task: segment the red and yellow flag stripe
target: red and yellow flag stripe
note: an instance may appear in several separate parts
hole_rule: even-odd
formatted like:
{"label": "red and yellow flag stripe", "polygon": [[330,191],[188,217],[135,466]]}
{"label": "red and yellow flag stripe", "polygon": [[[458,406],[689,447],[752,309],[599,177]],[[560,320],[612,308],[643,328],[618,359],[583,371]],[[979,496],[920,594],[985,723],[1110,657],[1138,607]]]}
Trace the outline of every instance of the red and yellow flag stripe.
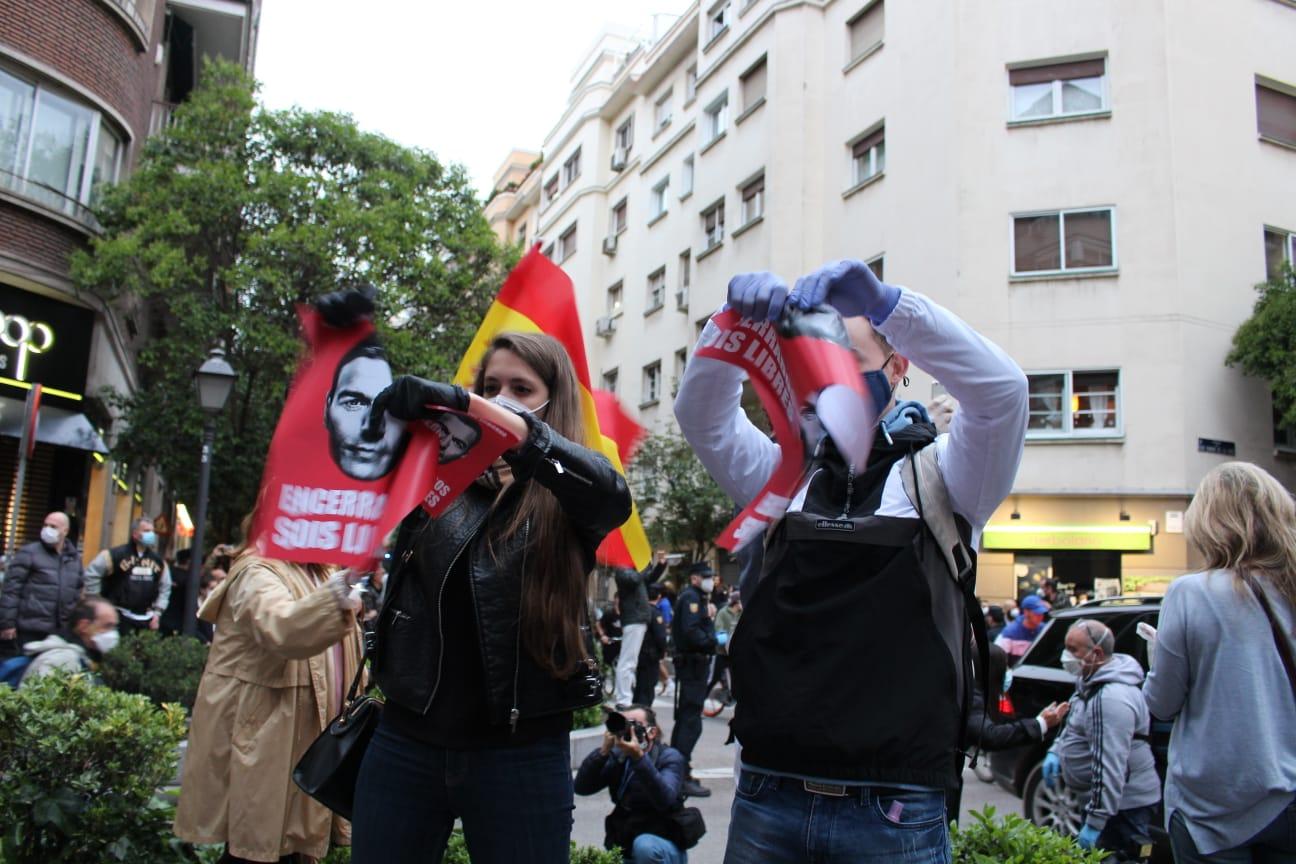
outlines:
{"label": "red and yellow flag stripe", "polygon": [[[541,254],[538,245],[528,252],[509,275],[475,335],[456,373],[455,383],[470,388],[489,342],[501,332],[540,332],[553,337],[562,343],[572,361],[579,383],[587,446],[606,456],[623,476],[625,472],[617,442],[602,430],[590,377],[573,285],[565,273]],[[651,549],[635,506],[627,522],[606,537],[598,551],[598,559],[605,564],[642,569],[648,565]]]}

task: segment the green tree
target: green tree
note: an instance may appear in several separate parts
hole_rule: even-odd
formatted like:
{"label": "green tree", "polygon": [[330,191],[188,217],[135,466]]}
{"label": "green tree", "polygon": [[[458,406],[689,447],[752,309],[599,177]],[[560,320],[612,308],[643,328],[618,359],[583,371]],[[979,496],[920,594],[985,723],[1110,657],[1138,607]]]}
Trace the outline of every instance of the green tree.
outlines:
{"label": "green tree", "polygon": [[1226,359],[1227,366],[1237,365],[1248,375],[1265,379],[1271,387],[1279,424],[1285,428],[1296,428],[1296,273],[1290,265],[1285,264],[1276,278],[1256,286],[1260,296],[1249,319],[1240,326],[1233,338],[1233,347]]}
{"label": "green tree", "polygon": [[218,426],[211,499],[212,541],[228,537],[254,502],[268,446],[300,349],[295,306],[353,280],[379,287],[377,325],[396,370],[442,379],[450,377],[516,252],[499,248],[462,167],[358,129],[349,117],[328,113],[257,110],[254,83],[234,64],[210,63],[191,98],[176,111],[174,125],[147,143],[135,175],[103,197],[98,212],[105,231],[72,264],[77,285],[110,300],[143,331],[138,357],[140,385],[135,393],[107,395],[121,414],[113,455],[135,468],[156,467],[175,496],[192,501],[196,493],[202,420],[190,377],[212,346],[223,344],[239,378]]}
{"label": "green tree", "polygon": [[713,547],[715,539],[733,517],[733,503],[710,477],[682,436],[674,432],[652,434],[643,444],[629,467],[630,480],[636,502],[644,519],[646,530],[653,545],[688,549],[692,561],[702,560]]}

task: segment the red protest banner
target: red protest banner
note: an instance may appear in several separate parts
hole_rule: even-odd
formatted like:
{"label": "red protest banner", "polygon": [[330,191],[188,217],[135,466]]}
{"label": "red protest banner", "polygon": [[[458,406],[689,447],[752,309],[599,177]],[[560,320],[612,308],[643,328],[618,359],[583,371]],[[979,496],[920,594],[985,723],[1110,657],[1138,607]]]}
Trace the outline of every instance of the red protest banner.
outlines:
{"label": "red protest banner", "polygon": [[877,414],[866,396],[855,359],[845,345],[845,333],[838,320],[817,319],[820,312],[793,313],[784,322],[758,322],[741,318],[735,309],[726,309],[712,316],[713,328],[707,328],[695,355],[718,359],[744,369],[769,418],[781,451],[780,462],[765,486],[717,538],[716,544],[732,552],[762,535],[769,525],[784,515],[805,469],[805,445],[802,432],[802,409],[809,409],[851,457],[863,461],[870,447]]}
{"label": "red protest banner", "polygon": [[371,402],[394,379],[387,358],[368,321],[346,330],[325,326],[313,309],[304,308],[300,314],[309,351],[299,368],[271,443],[252,529],[253,542],[261,555],[282,560],[335,564],[367,569],[375,565],[385,536],[420,502],[439,513],[517,438],[493,423],[448,410],[420,423],[406,424],[389,416],[374,435],[365,434]]}

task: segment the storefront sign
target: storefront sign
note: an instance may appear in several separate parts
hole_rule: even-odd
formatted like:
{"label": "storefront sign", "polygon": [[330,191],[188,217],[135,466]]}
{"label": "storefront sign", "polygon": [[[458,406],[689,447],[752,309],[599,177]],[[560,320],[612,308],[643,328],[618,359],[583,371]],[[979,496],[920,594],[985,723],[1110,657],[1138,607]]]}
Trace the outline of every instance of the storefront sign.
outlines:
{"label": "storefront sign", "polygon": [[85,389],[95,315],[91,310],[65,303],[0,283],[0,392],[16,396],[37,382],[44,386],[46,396],[79,401]]}
{"label": "storefront sign", "polygon": [[1234,442],[1213,439],[1199,438],[1197,442],[1197,448],[1199,452],[1222,455],[1231,457],[1236,455],[1236,446]]}
{"label": "storefront sign", "polygon": [[996,550],[1069,550],[1148,551],[1152,545],[1152,528],[1147,525],[1092,526],[1006,525],[987,525],[982,535],[982,548]]}

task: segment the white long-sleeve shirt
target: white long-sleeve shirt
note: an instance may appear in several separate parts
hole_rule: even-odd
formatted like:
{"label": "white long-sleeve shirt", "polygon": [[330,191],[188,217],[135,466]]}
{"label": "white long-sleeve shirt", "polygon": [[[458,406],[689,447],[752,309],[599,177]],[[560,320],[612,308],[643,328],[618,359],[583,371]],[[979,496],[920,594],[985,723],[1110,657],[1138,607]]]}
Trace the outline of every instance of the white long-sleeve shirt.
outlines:
{"label": "white long-sleeve shirt", "polygon": [[[934,446],[953,509],[973,527],[973,546],[978,544],[982,527],[1011,490],[1022,455],[1028,415],[1027,380],[1020,367],[999,348],[943,307],[921,294],[903,288],[895,309],[876,329],[886,337],[897,352],[940,381],[959,404],[949,432],[938,436]],[[680,429],[711,476],[740,507],[754,498],[775,470],[780,458],[779,447],[749,421],[741,407],[743,370],[720,360],[698,356],[688,364],[675,401],[675,413]],[[898,460],[887,477],[877,515],[914,518],[919,515],[904,490]]]}

